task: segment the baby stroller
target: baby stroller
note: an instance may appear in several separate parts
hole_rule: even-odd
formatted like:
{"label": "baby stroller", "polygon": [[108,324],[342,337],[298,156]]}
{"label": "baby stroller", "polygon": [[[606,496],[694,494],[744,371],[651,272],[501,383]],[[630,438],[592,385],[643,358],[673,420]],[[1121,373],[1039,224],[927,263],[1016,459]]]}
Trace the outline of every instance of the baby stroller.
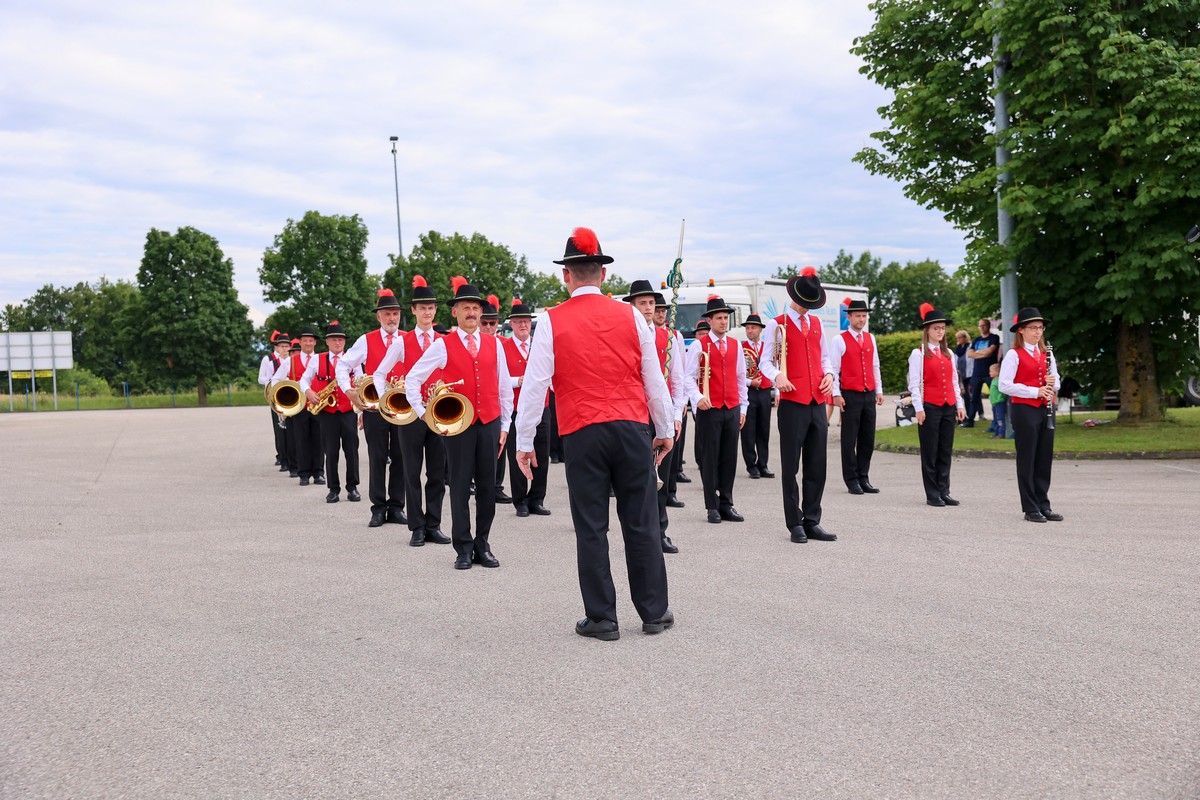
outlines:
{"label": "baby stroller", "polygon": [[915,424],[915,419],[916,413],[911,398],[911,393],[905,390],[896,401],[895,417],[896,427],[903,427]]}

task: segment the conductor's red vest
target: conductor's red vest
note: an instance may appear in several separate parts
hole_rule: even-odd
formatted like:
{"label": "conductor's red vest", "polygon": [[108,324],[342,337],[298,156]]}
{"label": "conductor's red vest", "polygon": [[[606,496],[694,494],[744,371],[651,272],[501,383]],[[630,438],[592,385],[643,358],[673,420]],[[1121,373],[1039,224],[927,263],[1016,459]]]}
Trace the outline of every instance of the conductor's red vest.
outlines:
{"label": "conductor's red vest", "polygon": [[731,337],[725,336],[725,355],[720,352],[716,339],[709,334],[703,334],[697,339],[701,344],[702,352],[707,353],[710,367],[709,398],[714,408],[740,408],[736,371],[737,359],[744,358],[739,343]]}
{"label": "conductor's red vest", "polygon": [[497,344],[495,337],[477,331],[478,340],[478,355],[473,360],[459,335],[454,333],[445,337],[447,356],[446,366],[442,372],[442,379],[448,383],[462,380],[463,384],[453,387],[453,390],[466,396],[474,405],[474,417],[471,424],[478,420],[486,425],[500,416]]}
{"label": "conductor's red vest", "polygon": [[[330,382],[336,382],[336,377],[332,368],[330,355],[329,351],[319,355],[316,374],[310,386],[311,390],[319,394]],[[329,413],[340,412],[349,412],[353,410],[351,403],[341,389],[335,388],[336,406],[323,408],[323,412]]]}
{"label": "conductor's red vest", "polygon": [[922,348],[923,358],[923,376],[922,401],[924,405],[947,406],[955,406],[958,393],[953,376],[953,362],[952,357],[941,353],[940,348],[936,355],[931,353],[926,345]]}
{"label": "conductor's red vest", "polygon": [[[404,334],[404,357],[391,372],[407,375],[423,354],[420,344],[419,330],[414,329]],[[435,369],[422,386],[422,400],[427,401],[433,386],[443,375],[442,371]],[[443,336],[431,330],[428,332],[430,336],[429,346]]]}
{"label": "conductor's red vest", "polygon": [[823,335],[819,321],[811,315],[806,315],[808,322],[808,334],[803,334],[798,326],[791,321],[787,312],[775,318],[777,324],[785,326],[785,340],[787,344],[787,377],[794,387],[794,391],[780,394],[780,399],[803,404],[815,403],[822,404],[828,402],[829,398],[818,391],[824,376],[821,357],[822,339]]}
{"label": "conductor's red vest", "polygon": [[[1039,349],[1036,356],[1029,353],[1023,346],[1017,349],[1018,364],[1013,383],[1039,388],[1047,384],[1048,360],[1047,354]],[[1045,406],[1045,401],[1039,398],[1031,398],[1014,396],[1009,397],[1010,402],[1033,406]]]}
{"label": "conductor's red vest", "polygon": [[841,389],[860,392],[873,392],[877,390],[874,377],[874,361],[875,347],[873,337],[865,331],[861,333],[863,341],[860,345],[851,331],[847,330],[841,334],[845,344],[845,352],[842,358],[840,383]]}
{"label": "conductor's red vest", "polygon": [[552,326],[555,367],[553,379],[560,434],[565,436],[589,425],[615,421],[630,421],[644,424],[650,417],[641,371],[641,343],[628,305],[601,295],[588,293],[577,295],[548,311]]}

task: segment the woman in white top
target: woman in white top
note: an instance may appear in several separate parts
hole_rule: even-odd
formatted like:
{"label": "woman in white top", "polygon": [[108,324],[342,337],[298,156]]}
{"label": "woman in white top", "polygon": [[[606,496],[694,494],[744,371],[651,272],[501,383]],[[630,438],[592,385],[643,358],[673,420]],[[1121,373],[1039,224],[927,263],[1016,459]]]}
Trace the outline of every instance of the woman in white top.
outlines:
{"label": "woman in white top", "polygon": [[948,317],[926,302],[920,306],[923,328],[921,348],[912,350],[909,358],[908,387],[916,415],[921,453],[922,477],[928,505],[936,507],[955,506],[961,504],[949,494],[949,477],[956,422],[965,419],[965,405],[958,389],[959,380],[954,353],[945,343]]}

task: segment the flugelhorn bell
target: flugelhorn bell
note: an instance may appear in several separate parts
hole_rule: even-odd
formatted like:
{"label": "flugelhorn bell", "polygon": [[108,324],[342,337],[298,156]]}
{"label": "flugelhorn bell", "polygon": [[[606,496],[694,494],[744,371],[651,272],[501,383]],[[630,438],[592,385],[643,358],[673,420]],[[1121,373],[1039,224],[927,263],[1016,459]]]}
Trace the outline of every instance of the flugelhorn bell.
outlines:
{"label": "flugelhorn bell", "polygon": [[447,384],[439,380],[433,386],[424,416],[425,423],[437,434],[443,436],[453,436],[462,433],[473,423],[475,415],[473,405],[466,396],[453,391],[450,387],[461,384],[462,380]]}
{"label": "flugelhorn bell", "polygon": [[306,399],[298,382],[290,380],[283,380],[273,386],[269,394],[269,401],[272,408],[279,415],[285,417],[293,417],[306,407]]}
{"label": "flugelhorn bell", "polygon": [[374,385],[373,376],[364,374],[357,379],[354,384],[354,388],[364,411],[378,411],[380,397]]}
{"label": "flugelhorn bell", "polygon": [[402,376],[391,380],[388,387],[379,398],[378,409],[382,417],[388,422],[395,425],[407,425],[417,420],[417,415],[407,398],[405,388],[405,381]]}

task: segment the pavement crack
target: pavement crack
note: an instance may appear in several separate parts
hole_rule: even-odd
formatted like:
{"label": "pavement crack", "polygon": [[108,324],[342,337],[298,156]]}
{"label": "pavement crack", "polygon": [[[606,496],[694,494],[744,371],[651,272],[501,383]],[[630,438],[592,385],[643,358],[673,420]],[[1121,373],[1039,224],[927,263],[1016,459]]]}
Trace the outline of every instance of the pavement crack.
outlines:
{"label": "pavement crack", "polygon": [[124,421],[117,432],[111,445],[107,455],[96,476],[93,483],[99,483],[111,460],[116,446],[123,434],[128,423]]}

